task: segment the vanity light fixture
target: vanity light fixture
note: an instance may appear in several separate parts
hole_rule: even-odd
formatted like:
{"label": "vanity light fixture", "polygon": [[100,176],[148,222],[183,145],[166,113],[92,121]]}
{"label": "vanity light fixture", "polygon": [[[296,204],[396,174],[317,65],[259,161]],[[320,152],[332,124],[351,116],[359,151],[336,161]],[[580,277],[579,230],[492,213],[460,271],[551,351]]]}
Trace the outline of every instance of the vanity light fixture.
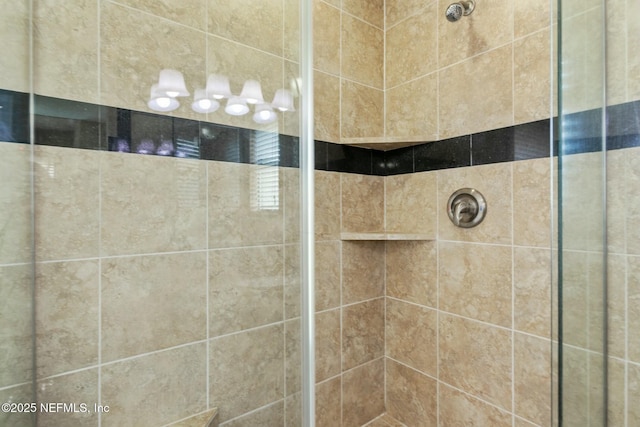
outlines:
{"label": "vanity light fixture", "polygon": [[205,89],[195,89],[194,100],[192,104],[192,109],[199,113],[210,113],[215,111],[219,108],[220,104],[217,100],[209,98]]}

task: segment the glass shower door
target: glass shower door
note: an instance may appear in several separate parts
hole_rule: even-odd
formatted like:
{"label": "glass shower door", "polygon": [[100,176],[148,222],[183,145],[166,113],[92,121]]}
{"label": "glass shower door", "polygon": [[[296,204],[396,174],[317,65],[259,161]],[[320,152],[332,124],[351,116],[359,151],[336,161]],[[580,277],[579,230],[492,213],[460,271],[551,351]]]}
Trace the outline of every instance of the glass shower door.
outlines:
{"label": "glass shower door", "polygon": [[631,426],[640,423],[637,385],[640,374],[637,346],[639,342],[637,313],[634,302],[640,296],[638,284],[638,212],[640,188],[637,171],[640,141],[640,78],[636,48],[640,39],[640,26],[635,22],[640,6],[636,1],[599,0],[585,2],[559,1],[559,144],[558,148],[559,274],[558,300],[559,304],[559,388],[558,415],[563,426]]}
{"label": "glass shower door", "polygon": [[33,304],[33,226],[31,155],[32,151],[29,120],[29,104],[31,85],[30,62],[30,6],[27,0],[0,2],[3,11],[0,17],[0,32],[4,53],[0,59],[0,179],[2,183],[0,190],[0,402],[2,406],[0,413],[0,426],[35,426],[35,413],[23,404],[35,401],[34,375]]}
{"label": "glass shower door", "polygon": [[310,8],[298,1],[140,0],[34,0],[2,3],[2,31],[6,52],[0,62],[0,173],[4,181],[0,200],[0,401],[35,404],[36,413],[0,413],[0,425],[148,426],[201,425],[215,414],[221,424],[301,426],[313,402],[303,391],[303,382],[310,383],[308,358],[312,323],[305,316],[312,305],[312,251],[303,231],[309,229],[313,198],[301,190],[301,181],[312,188],[313,162],[302,158],[314,148],[302,123],[311,124],[309,88],[310,52],[302,55],[300,15]]}

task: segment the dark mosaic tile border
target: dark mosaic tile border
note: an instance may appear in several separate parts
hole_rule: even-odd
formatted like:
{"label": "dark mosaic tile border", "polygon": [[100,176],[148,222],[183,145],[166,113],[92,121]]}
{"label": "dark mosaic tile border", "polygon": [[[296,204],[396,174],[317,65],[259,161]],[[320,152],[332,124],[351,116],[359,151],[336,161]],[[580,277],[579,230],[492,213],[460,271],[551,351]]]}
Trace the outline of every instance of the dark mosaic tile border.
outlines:
{"label": "dark mosaic tile border", "polygon": [[[299,167],[298,138],[289,136],[203,122],[35,95],[35,144],[42,145],[192,158],[241,163],[262,163],[251,158],[252,149],[257,138],[268,139],[279,148],[279,157],[271,164],[283,167]],[[558,155],[559,139],[554,135],[553,149],[549,143],[551,120],[542,120],[529,123],[386,151],[381,151],[319,141],[315,141],[315,169],[322,170],[383,176],[549,157]],[[592,110],[562,117],[561,124],[567,136],[562,144],[564,155],[601,150],[602,110]],[[640,101],[607,107],[607,150],[640,146]],[[0,89],[0,140],[11,142],[29,143],[29,95]]]}

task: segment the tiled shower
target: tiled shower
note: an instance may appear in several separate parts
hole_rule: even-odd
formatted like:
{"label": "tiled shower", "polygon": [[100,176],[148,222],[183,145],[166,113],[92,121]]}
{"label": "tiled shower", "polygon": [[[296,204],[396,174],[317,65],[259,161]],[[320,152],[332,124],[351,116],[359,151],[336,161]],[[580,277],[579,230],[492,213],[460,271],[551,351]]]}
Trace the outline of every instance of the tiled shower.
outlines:
{"label": "tiled shower", "polygon": [[[265,98],[299,76],[298,5],[294,0],[236,1],[35,0],[3,3],[2,25],[6,55],[0,59],[2,122],[13,125],[0,147],[2,190],[0,214],[0,401],[100,404],[104,412],[0,413],[0,426],[202,426],[216,407],[220,426],[301,426],[301,375],[300,236],[298,115],[285,112],[269,127],[219,112],[204,117],[184,105],[170,114],[156,114],[146,107],[150,84],[161,68],[180,68],[191,91],[212,72],[225,72],[240,81],[254,77],[262,82]],[[557,217],[558,155],[551,119],[558,115],[554,76],[557,9],[552,1],[478,0],[473,16],[454,24],[443,17],[448,1],[314,0],[315,186],[316,426],[549,426],[557,424]],[[634,301],[639,298],[637,242],[638,124],[609,126],[618,143],[608,156],[610,283],[609,420],[612,425],[631,426],[640,424],[640,411],[631,403],[640,398],[640,370]],[[640,93],[639,63],[632,51],[640,40],[638,24],[628,17],[609,36],[618,50],[609,62],[610,73],[618,77],[609,89],[609,103],[638,118]],[[596,248],[564,247],[577,262],[563,271],[570,301],[564,316],[578,318],[593,309],[582,288],[604,271]],[[465,231],[451,224],[444,208],[451,193],[462,187],[476,187],[488,201],[488,216],[480,226]],[[584,417],[603,412],[593,396],[589,414],[579,406],[596,375],[586,369],[565,387],[564,425],[588,425]],[[198,147],[197,157],[113,153],[113,141],[125,137],[133,151],[143,135]],[[598,369],[597,352],[579,329],[565,354],[568,363]],[[601,8],[597,1],[565,5],[566,28],[589,26]],[[570,113],[593,109],[593,94],[586,90],[564,103]],[[568,160],[580,164],[578,171],[597,169],[599,154],[579,151]],[[267,163],[255,154],[258,141],[278,153],[277,163]],[[587,220],[564,227],[588,240],[594,225]],[[28,107],[33,90],[35,145],[29,145]],[[611,4],[640,14],[634,0],[610,0]],[[266,199],[258,197],[267,176],[276,177]],[[372,233],[400,236],[405,240],[352,237]],[[31,6],[34,32],[28,31]]]}

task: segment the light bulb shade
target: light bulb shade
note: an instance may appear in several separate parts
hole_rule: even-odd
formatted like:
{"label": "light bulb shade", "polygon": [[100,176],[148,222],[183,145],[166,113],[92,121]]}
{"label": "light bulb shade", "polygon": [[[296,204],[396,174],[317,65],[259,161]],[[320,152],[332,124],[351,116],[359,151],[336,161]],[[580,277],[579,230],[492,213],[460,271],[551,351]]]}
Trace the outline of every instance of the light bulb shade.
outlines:
{"label": "light bulb shade", "polygon": [[263,103],[264,101],[262,93],[261,86],[259,82],[255,80],[247,80],[244,84],[240,97],[246,100],[247,103],[252,104],[256,104]]}
{"label": "light bulb shade", "polygon": [[174,148],[173,141],[171,140],[162,140],[159,146],[156,151],[157,156],[158,155],[165,156],[172,156],[174,152]]}
{"label": "light bulb shade", "polygon": [[275,94],[272,103],[272,107],[284,112],[289,111],[291,112],[295,110],[292,93],[286,89],[278,89]]}
{"label": "light bulb shade", "polygon": [[138,146],[136,150],[138,154],[153,154],[155,151],[155,145],[152,139],[142,139]]}
{"label": "light bulb shade", "polygon": [[227,105],[225,108],[225,112],[230,115],[239,116],[243,115],[249,112],[249,108],[246,102],[243,98],[237,97],[232,97],[227,101]]}
{"label": "light bulb shade", "polygon": [[211,97],[215,99],[219,99],[228,98],[232,97],[229,80],[227,76],[216,74],[212,74],[208,76],[206,87],[206,93]]}
{"label": "light bulb shade", "polygon": [[158,89],[158,85],[154,84],[151,89],[150,94],[150,99],[147,104],[149,108],[155,111],[166,112],[172,111],[178,108],[180,104],[177,100],[159,92]]}
{"label": "light bulb shade", "polygon": [[208,113],[216,111],[220,106],[219,102],[215,100],[208,97],[205,89],[195,89],[194,101],[192,104],[192,109],[199,113]]}
{"label": "light bulb shade", "polygon": [[177,70],[167,69],[160,70],[158,85],[158,93],[165,94],[173,98],[179,96],[189,96],[189,93],[186,88],[183,74]]}
{"label": "light bulb shade", "polygon": [[264,103],[256,105],[255,110],[253,117],[254,122],[261,124],[267,124],[275,122],[277,118],[276,114],[270,105]]}

